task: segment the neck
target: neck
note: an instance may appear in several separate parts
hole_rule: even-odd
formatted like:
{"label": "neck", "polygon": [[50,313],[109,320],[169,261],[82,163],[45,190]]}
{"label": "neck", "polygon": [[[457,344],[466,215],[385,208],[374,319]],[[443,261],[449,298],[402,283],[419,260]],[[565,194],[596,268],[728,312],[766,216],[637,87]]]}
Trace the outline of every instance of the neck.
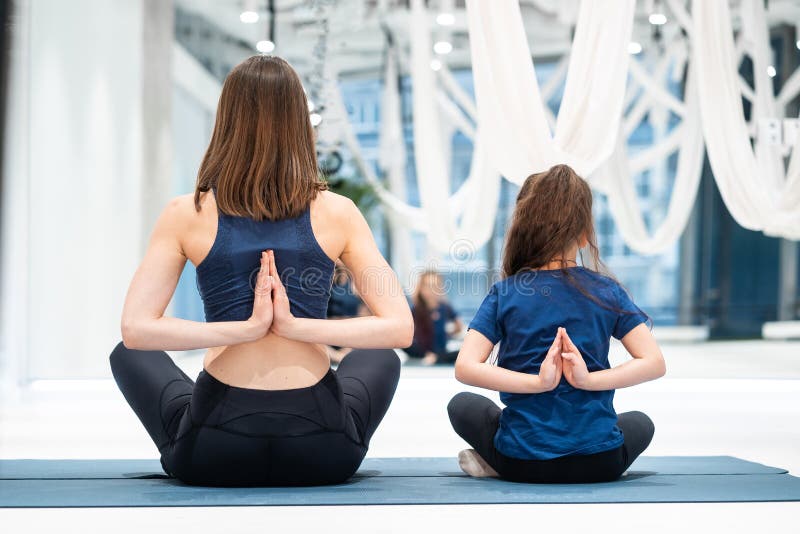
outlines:
{"label": "neck", "polygon": [[551,260],[542,267],[542,269],[547,270],[559,269],[567,267],[577,266],[577,261],[568,259],[555,259]]}
{"label": "neck", "polygon": [[554,269],[559,269],[566,267],[577,266],[577,255],[578,251],[577,247],[574,247],[562,255],[548,261],[542,268],[547,270]]}

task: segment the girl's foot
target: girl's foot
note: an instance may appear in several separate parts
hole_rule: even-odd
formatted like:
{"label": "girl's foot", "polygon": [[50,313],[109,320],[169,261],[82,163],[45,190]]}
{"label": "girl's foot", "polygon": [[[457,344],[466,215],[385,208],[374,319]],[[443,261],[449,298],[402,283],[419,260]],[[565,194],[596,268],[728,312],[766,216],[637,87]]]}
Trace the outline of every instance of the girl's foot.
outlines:
{"label": "girl's foot", "polygon": [[499,477],[499,474],[473,449],[461,450],[458,455],[459,467],[467,474],[473,477],[479,478],[488,477]]}

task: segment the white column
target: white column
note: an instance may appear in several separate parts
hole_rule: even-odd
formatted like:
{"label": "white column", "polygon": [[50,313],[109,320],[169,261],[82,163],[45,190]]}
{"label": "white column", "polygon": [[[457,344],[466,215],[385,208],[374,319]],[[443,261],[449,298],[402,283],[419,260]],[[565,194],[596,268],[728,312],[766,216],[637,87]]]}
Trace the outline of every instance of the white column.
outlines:
{"label": "white column", "polygon": [[[171,18],[158,22],[158,16],[171,12],[171,1],[162,5],[150,0],[111,2],[104,0],[38,0],[29,3],[27,20],[20,20],[27,33],[27,96],[28,119],[20,118],[8,138],[21,134],[27,139],[17,141],[27,145],[27,169],[20,165],[4,177],[9,196],[27,200],[27,210],[19,206],[5,233],[27,236],[27,254],[6,256],[4,287],[16,288],[6,301],[7,310],[19,310],[17,327],[4,331],[5,346],[14,347],[18,379],[104,377],[109,375],[108,354],[120,337],[119,322],[125,291],[139,260],[154,218],[170,191],[169,138],[169,89],[160,95],[161,86],[169,83],[172,30]],[[170,31],[168,38],[158,32]]]}

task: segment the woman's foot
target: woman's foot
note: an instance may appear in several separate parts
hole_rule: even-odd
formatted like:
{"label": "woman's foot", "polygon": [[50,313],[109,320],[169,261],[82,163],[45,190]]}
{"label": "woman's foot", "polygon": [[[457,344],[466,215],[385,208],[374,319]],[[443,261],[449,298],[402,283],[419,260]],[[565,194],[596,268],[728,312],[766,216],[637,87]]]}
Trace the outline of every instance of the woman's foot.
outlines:
{"label": "woman's foot", "polygon": [[473,449],[461,450],[458,455],[459,467],[467,474],[473,477],[479,478],[486,477],[499,477],[499,474]]}

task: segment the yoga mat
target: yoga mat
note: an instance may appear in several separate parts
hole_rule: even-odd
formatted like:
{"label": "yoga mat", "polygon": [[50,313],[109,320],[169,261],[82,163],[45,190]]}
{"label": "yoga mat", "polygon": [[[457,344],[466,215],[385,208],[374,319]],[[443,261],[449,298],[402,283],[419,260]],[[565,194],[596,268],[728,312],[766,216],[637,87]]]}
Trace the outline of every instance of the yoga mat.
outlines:
{"label": "yoga mat", "polygon": [[[161,468],[157,461],[139,460],[0,460],[0,470],[5,478],[0,484],[0,507],[99,507],[190,506],[446,504],[667,502],[752,502],[800,500],[800,479],[789,475],[785,471],[730,457],[643,457],[618,481],[594,484],[523,484],[453,475],[454,460],[434,458],[377,459],[366,460],[358,475],[346,483],[334,486],[303,488],[217,488],[188,486],[172,478],[130,478],[158,474]],[[38,478],[8,478],[12,473],[18,476],[45,475]],[[667,471],[692,471],[697,474],[672,474]],[[82,474],[76,461],[91,469]],[[84,478],[62,478],[66,474]]]}
{"label": "yoga mat", "polygon": [[[96,459],[92,460],[74,459],[61,460],[41,459],[0,460],[0,479],[84,479],[107,478],[157,478],[166,476],[157,459]],[[787,470],[728,456],[695,456],[679,457],[641,456],[629,468],[630,473],[657,473],[661,475],[784,474]],[[457,459],[453,457],[434,458],[426,457],[406,458],[366,458],[356,476],[371,476],[394,477],[410,476],[417,477],[466,476],[458,466]]]}

